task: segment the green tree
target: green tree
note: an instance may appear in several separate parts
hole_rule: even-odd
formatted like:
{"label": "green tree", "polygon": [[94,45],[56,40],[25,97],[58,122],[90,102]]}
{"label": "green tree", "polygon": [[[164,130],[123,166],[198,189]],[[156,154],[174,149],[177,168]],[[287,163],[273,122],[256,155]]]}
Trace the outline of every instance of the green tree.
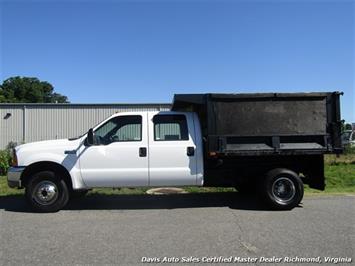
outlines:
{"label": "green tree", "polygon": [[0,86],[0,102],[3,103],[67,103],[69,102],[67,97],[58,93],[54,92],[53,86],[49,83],[45,81],[40,81],[39,79],[32,77],[21,77],[17,76],[15,77],[11,77],[3,81],[3,82]]}

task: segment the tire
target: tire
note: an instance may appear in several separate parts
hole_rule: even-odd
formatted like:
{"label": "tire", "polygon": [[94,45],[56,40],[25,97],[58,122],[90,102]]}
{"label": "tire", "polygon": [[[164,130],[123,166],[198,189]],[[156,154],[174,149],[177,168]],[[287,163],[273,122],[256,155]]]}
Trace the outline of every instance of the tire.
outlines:
{"label": "tire", "polygon": [[31,176],[26,186],[25,195],[28,202],[34,211],[41,212],[54,212],[58,211],[64,207],[67,203],[69,199],[69,193],[68,188],[64,180],[57,174],[51,171],[41,171]]}
{"label": "tire", "polygon": [[294,172],[290,170],[286,169],[278,168],[280,169],[275,169],[269,172],[266,176],[263,188],[264,197],[267,203],[272,209],[283,210],[289,210],[299,205],[303,197],[304,192],[303,183],[300,177]]}
{"label": "tire", "polygon": [[86,194],[90,191],[88,190],[72,190],[70,193],[70,198],[73,199],[78,199],[86,196]]}

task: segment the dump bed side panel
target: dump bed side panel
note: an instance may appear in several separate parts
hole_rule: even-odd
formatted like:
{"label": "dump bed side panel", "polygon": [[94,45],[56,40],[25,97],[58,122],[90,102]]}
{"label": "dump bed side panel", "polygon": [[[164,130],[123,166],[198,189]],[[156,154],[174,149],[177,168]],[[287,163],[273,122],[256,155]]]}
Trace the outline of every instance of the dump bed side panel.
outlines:
{"label": "dump bed side panel", "polygon": [[250,99],[230,102],[226,101],[212,101],[213,108],[213,112],[215,116],[215,127],[214,131],[216,135],[252,136],[275,135],[309,135],[326,134],[327,121],[326,120],[326,98],[314,98],[305,100],[297,99],[287,100],[283,98],[274,98],[260,100],[256,101],[251,98]]}

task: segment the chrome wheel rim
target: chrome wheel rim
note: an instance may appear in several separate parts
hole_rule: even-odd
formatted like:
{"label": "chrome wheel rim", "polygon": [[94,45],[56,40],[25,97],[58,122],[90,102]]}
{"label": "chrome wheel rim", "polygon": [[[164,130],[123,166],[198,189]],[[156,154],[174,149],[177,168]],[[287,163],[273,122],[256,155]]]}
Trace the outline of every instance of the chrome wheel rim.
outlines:
{"label": "chrome wheel rim", "polygon": [[295,197],[296,193],[296,189],[294,184],[291,179],[290,179],[286,177],[279,177],[273,182],[272,187],[272,194],[278,203],[283,204],[283,205],[289,203]]}
{"label": "chrome wheel rim", "polygon": [[58,189],[55,183],[47,180],[46,181],[42,181],[36,185],[32,195],[34,200],[39,204],[44,205],[49,205],[56,201],[58,197]]}

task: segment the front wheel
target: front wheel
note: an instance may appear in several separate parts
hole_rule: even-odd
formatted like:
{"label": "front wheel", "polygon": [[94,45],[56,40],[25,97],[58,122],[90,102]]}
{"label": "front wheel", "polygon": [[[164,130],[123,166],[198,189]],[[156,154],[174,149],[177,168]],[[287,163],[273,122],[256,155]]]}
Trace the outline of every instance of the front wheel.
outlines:
{"label": "front wheel", "polygon": [[64,207],[67,203],[69,199],[69,192],[65,181],[58,176],[54,172],[50,171],[42,171],[37,173],[30,177],[29,181],[26,186],[26,190],[25,192],[26,198],[31,207],[36,211],[41,212],[55,212],[59,210]]}
{"label": "front wheel", "polygon": [[268,205],[274,209],[284,210],[288,210],[298,206],[301,201],[303,197],[304,192],[303,183],[300,177],[294,172],[290,170],[286,169],[274,169],[267,174],[264,184],[264,195]]}

